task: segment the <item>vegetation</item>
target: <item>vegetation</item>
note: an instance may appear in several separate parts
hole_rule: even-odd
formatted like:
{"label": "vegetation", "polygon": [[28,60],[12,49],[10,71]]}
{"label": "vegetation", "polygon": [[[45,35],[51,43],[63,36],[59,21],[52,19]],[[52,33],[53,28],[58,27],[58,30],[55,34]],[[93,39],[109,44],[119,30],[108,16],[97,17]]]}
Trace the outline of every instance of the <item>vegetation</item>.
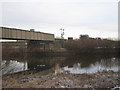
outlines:
{"label": "vegetation", "polygon": [[2,49],[2,58],[7,60],[8,58],[12,59],[13,58],[21,58],[19,57],[23,58],[25,54],[26,49],[25,48],[21,48],[9,47],[10,46],[6,47],[3,46]]}
{"label": "vegetation", "polygon": [[34,52],[33,55],[40,55],[38,56],[42,55],[44,56],[45,55],[54,54],[54,55],[56,54],[60,54],[71,53],[71,52],[75,54],[83,53],[87,54],[88,53],[92,53],[96,54],[96,53],[100,54],[98,53],[104,53],[102,54],[107,53],[107,54],[110,53],[115,53],[119,51],[119,47],[120,41],[109,40],[107,39],[95,38],[91,38],[87,35],[80,35],[80,38],[78,39],[72,40],[74,39],[70,37],[68,40],[64,39],[63,40],[61,39],[55,39],[54,43],[48,44],[33,44],[26,46],[27,45],[23,43],[19,43],[19,44],[18,46],[18,42],[14,43],[3,43],[2,52],[4,57],[10,56],[19,57],[17,56],[21,57],[24,56],[25,51],[26,52]]}
{"label": "vegetation", "polygon": [[74,52],[78,53],[83,52],[87,53],[88,51],[90,53],[94,51],[99,52],[101,51],[99,50],[106,52],[104,51],[109,52],[109,51],[112,52],[113,50],[114,49],[118,49],[119,48],[118,41],[109,40],[105,39],[95,38],[97,39],[91,38],[90,38],[87,36],[81,36],[80,39],[73,40],[69,40],[65,42],[64,43],[64,48],[65,48],[70,51],[73,52]]}

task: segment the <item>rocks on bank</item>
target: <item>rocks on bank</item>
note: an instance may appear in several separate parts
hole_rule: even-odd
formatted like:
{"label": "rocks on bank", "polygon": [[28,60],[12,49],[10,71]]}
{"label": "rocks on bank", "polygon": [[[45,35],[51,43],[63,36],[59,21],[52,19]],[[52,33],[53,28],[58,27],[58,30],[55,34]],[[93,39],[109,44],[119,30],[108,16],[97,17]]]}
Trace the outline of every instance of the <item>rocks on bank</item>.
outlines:
{"label": "rocks on bank", "polygon": [[113,87],[118,86],[120,81],[118,77],[119,76],[118,72],[108,71],[101,71],[103,72],[99,72],[92,74],[63,74],[65,73],[54,75],[56,74],[51,73],[47,75],[42,75],[39,73],[35,73],[33,74],[34,73],[23,75],[25,74],[17,74],[7,75],[3,76],[3,88],[115,88]]}

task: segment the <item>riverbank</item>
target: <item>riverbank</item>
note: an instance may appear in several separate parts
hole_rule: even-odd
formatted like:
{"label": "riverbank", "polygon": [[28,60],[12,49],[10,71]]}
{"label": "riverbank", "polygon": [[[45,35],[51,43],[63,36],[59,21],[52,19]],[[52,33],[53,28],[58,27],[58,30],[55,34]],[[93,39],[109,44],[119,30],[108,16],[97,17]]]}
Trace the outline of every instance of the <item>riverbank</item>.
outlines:
{"label": "riverbank", "polygon": [[2,84],[3,82],[3,88],[112,88],[118,85],[119,85],[120,80],[119,80],[118,76],[118,72],[108,71],[104,71],[91,74],[67,74],[63,73],[55,75],[54,73],[44,74],[50,70],[48,70],[46,71],[35,73],[29,72],[19,73],[8,75],[3,75],[3,79]]}
{"label": "riverbank", "polygon": [[50,57],[61,56],[59,57],[68,56],[72,56],[87,55],[114,55],[119,56],[120,50],[120,48],[80,48],[75,50],[75,49],[70,50],[65,48],[61,48],[55,49],[51,50],[53,49],[45,50],[40,50],[39,47],[36,51],[36,49],[32,51],[33,50],[29,50],[26,48],[17,48],[13,47],[15,48],[6,47],[2,47],[2,57],[3,59],[7,59],[8,57],[12,59],[15,58],[20,58],[22,59],[24,57]]}

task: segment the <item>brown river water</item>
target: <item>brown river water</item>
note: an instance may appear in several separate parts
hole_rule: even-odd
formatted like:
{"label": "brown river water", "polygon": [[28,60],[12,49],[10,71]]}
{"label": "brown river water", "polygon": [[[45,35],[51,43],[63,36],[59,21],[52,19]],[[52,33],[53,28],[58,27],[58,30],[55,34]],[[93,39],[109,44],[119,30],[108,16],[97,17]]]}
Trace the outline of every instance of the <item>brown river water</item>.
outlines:
{"label": "brown river water", "polygon": [[8,57],[7,59],[3,59],[2,62],[2,74],[8,74],[15,73],[27,70],[36,70],[40,72],[41,71],[50,69],[55,67],[57,63],[57,68],[61,69],[60,70],[60,72],[67,73],[79,74],[86,73],[96,73],[96,72],[105,70],[107,71],[111,70],[117,72],[119,68],[118,62],[120,59],[120,57],[114,56],[115,55],[110,56],[100,55],[83,55],[79,56],[74,56],[58,57],[26,57],[26,56],[23,58],[12,58],[12,59]]}

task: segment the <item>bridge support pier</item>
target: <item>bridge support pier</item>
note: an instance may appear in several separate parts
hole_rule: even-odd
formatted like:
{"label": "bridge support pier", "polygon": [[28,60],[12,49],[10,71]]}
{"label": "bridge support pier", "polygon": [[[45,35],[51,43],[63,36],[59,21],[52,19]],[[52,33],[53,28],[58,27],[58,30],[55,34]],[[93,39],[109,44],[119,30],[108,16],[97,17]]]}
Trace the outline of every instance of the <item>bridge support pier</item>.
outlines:
{"label": "bridge support pier", "polygon": [[29,40],[28,42],[27,40],[27,50],[28,52],[37,51],[50,51],[50,43],[52,42],[40,41]]}

